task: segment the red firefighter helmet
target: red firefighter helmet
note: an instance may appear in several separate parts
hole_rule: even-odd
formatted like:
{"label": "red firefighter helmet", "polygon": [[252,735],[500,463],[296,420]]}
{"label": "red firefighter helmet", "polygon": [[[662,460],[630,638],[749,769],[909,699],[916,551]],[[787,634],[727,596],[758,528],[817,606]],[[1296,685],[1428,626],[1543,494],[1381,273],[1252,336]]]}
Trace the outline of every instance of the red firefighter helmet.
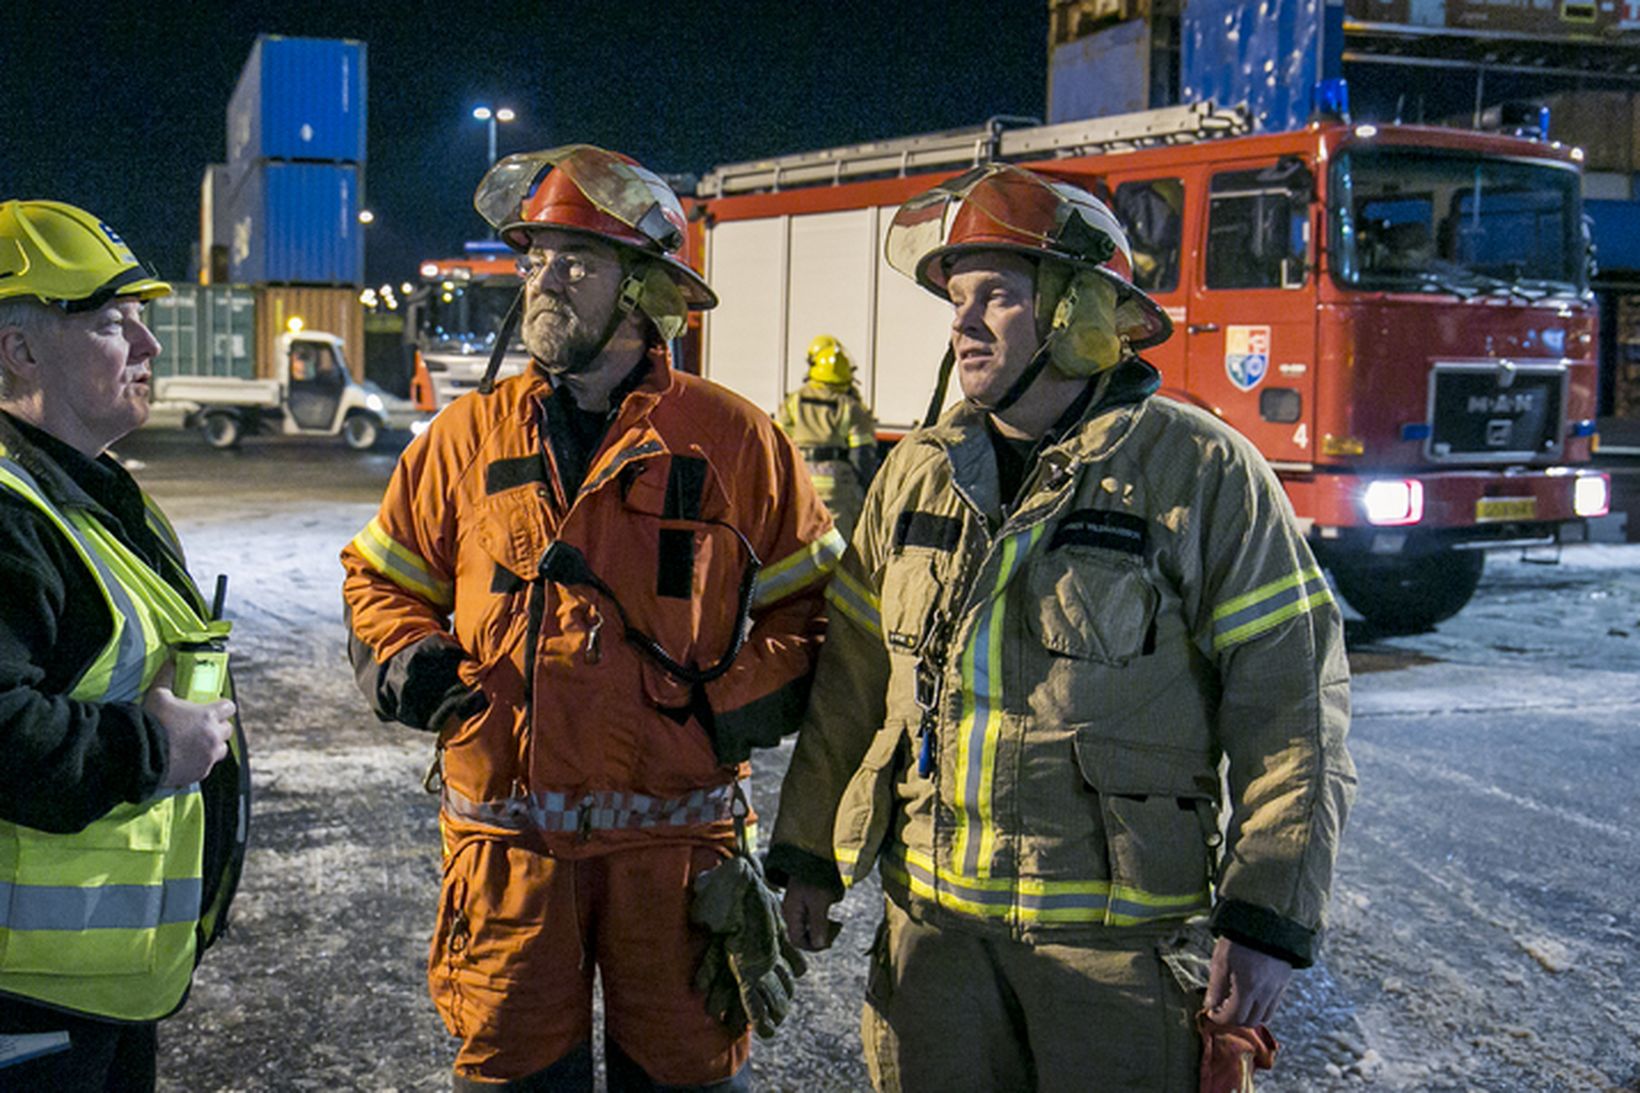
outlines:
{"label": "red firefighter helmet", "polygon": [[985,164],[910,199],[895,214],[884,246],[889,264],[941,298],[948,298],[946,283],[951,263],[959,256],[974,252],[1002,250],[1036,259],[1051,258],[1077,268],[1091,269],[1113,285],[1117,293],[1116,332],[1137,349],[1159,344],[1171,334],[1171,323],[1164,311],[1131,281],[1132,257],[1125,231],[1106,205],[1086,191],[1066,182],[1007,164]]}
{"label": "red firefighter helmet", "polygon": [[529,249],[529,228],[549,228],[590,236],[657,262],[668,272],[691,309],[710,309],[718,299],[703,279],[676,256],[685,242],[686,218],[677,196],[662,179],[628,157],[589,145],[578,144],[542,151],[511,155],[497,162],[483,178],[474,196],[474,207],[512,249],[522,252]]}

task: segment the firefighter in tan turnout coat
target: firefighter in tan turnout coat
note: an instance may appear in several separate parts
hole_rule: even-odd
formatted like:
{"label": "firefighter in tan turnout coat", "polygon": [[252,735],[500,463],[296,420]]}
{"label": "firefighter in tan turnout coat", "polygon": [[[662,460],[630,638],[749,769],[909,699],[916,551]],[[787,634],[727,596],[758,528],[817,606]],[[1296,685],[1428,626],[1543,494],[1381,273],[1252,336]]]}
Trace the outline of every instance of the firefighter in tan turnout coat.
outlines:
{"label": "firefighter in tan turnout coat", "polygon": [[830,944],[829,906],[877,865],[887,897],[870,972],[861,1032],[878,1089],[1196,1089],[1201,1051],[1197,1012],[1221,1026],[1258,1025],[1274,1011],[1291,971],[1313,962],[1354,774],[1346,749],[1348,678],[1339,612],[1271,470],[1246,440],[1204,412],[1154,396],[1160,377],[1133,352],[1166,339],[1170,322],[1130,281],[1128,244],[1109,210],[1083,190],[1018,168],[988,165],[912,199],[898,212],[887,243],[890,263],[954,305],[950,356],[966,399],[892,451],[867,500],[854,541],[829,589],[830,627],[806,718],[783,790],[768,872],[788,886],[784,909],[792,936],[809,949]]}
{"label": "firefighter in tan turnout coat", "polygon": [[805,385],[789,394],[776,413],[776,422],[802,453],[810,480],[835,521],[838,532],[845,540],[852,535],[868,487],[878,467],[875,418],[861,397],[847,353],[834,336],[820,335],[811,342],[806,356],[808,367]]}

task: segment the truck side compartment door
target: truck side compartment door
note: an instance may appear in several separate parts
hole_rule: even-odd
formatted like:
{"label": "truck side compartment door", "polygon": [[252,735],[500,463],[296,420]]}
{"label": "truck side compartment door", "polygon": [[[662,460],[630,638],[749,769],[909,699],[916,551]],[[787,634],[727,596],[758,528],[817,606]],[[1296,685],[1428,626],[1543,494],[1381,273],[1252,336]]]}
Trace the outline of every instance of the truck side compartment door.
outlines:
{"label": "truck side compartment door", "polygon": [[1190,279],[1190,303],[1186,327],[1187,387],[1198,400],[1249,438],[1273,464],[1309,463],[1313,457],[1316,354],[1316,287],[1309,210],[1314,186],[1310,168],[1294,156],[1217,166],[1208,176],[1206,194],[1198,194],[1194,209],[1205,228]]}

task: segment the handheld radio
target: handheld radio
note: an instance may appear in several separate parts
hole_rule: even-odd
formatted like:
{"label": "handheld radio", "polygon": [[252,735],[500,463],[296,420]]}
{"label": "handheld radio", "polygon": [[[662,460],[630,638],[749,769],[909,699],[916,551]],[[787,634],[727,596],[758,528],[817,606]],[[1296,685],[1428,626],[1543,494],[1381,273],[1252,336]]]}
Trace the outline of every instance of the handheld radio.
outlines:
{"label": "handheld radio", "polygon": [[226,687],[228,659],[227,637],[232,624],[221,618],[225,600],[227,577],[223,574],[218,576],[209,619],[204,630],[185,634],[174,647],[174,678],[172,690],[177,697],[189,702],[208,704],[221,698]]}

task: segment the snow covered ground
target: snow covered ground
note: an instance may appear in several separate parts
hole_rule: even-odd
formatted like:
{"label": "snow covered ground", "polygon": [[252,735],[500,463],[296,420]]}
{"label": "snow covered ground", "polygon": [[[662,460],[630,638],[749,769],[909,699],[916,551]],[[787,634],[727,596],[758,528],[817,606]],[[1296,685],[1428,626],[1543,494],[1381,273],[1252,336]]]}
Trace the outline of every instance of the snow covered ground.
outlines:
{"label": "snow covered ground", "polygon": [[[1341,856],[1329,937],[1319,966],[1299,976],[1273,1029],[1284,1047],[1264,1090],[1640,1090],[1640,918],[1633,895],[1640,870],[1640,544],[1569,547],[1555,567],[1494,555],[1474,604],[1434,632],[1407,637],[1378,636],[1357,618],[1350,627],[1356,717],[1351,739],[1362,785]],[[229,571],[234,653],[257,785],[252,850],[230,935],[205,959],[189,1007],[162,1028],[164,1090],[446,1090],[453,1045],[426,999],[421,972],[438,879],[434,799],[419,788],[430,753],[427,739],[375,723],[356,691],[345,658],[336,552],[372,514],[393,457],[274,442],[226,455],[138,437],[127,451],[147,464],[138,474],[173,515],[201,580]],[[814,962],[795,1013],[776,1041],[756,1045],[753,1066],[760,1089],[800,1091],[866,1089],[856,1022],[877,897],[874,890],[851,894],[839,945]],[[769,816],[788,748],[759,764],[756,801]]]}

